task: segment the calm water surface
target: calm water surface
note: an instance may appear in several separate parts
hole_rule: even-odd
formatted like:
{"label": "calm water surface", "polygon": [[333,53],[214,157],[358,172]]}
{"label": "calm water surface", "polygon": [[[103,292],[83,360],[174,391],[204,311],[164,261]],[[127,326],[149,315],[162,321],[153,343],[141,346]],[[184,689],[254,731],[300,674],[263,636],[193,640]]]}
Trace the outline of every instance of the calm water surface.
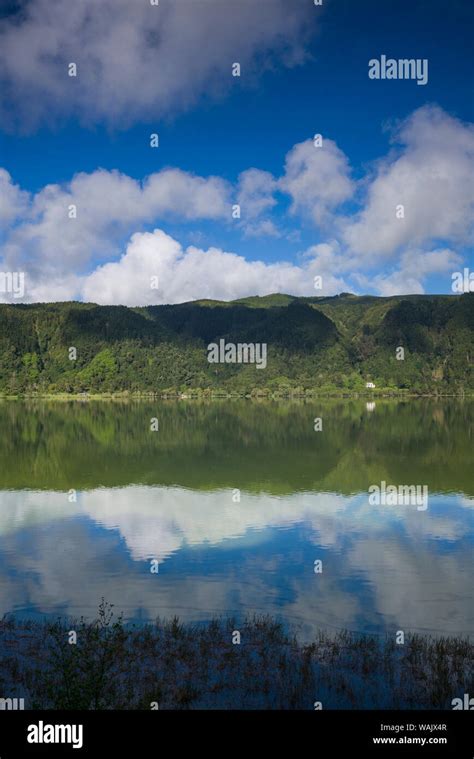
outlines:
{"label": "calm water surface", "polygon": [[[474,520],[473,401],[415,401],[400,402],[347,400],[289,404],[238,402],[189,403],[109,402],[0,402],[0,614],[12,613],[21,618],[65,615],[94,617],[102,595],[132,621],[177,615],[185,621],[203,621],[219,615],[270,613],[294,625],[305,638],[319,627],[380,633],[396,630],[468,634],[474,630],[473,564]],[[367,488],[379,483],[428,485],[428,508],[424,512],[413,506],[370,506]],[[149,430],[152,417],[159,419],[159,431]],[[322,560],[323,573],[315,574],[314,561]],[[315,431],[315,418],[322,418],[322,430]],[[149,571],[155,559],[158,573]]]}

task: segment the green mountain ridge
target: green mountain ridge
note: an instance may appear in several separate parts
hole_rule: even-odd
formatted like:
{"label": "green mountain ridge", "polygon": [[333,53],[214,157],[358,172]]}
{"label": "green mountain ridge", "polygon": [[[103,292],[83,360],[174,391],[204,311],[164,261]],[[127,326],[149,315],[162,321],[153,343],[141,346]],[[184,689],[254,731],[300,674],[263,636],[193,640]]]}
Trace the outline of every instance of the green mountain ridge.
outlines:
{"label": "green mountain ridge", "polygon": [[[0,390],[1,394],[105,392],[210,392],[235,392],[240,394],[365,391],[368,380],[379,389],[420,393],[462,393],[474,391],[474,295],[357,296],[347,293],[331,297],[299,297],[283,294],[249,297],[229,302],[202,300],[174,305],[140,307],[108,306],[76,302],[41,304],[0,304]],[[231,343],[267,343],[267,368],[259,370],[255,364],[210,364],[207,359],[207,345],[222,339]],[[76,348],[77,360],[69,360],[70,347]],[[396,357],[399,347],[404,349],[403,361]]]}

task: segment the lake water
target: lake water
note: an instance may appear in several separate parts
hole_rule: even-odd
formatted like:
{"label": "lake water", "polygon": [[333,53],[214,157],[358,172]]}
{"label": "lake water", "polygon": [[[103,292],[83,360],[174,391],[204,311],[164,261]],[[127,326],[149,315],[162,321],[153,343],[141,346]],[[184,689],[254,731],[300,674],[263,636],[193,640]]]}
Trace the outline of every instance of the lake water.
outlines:
{"label": "lake water", "polygon": [[[302,638],[309,638],[317,628],[383,633],[398,630],[467,635],[474,630],[473,563],[474,529],[473,401],[436,401],[422,399],[404,402],[351,400],[291,403],[217,402],[0,402],[0,614],[12,613],[21,618],[65,615],[94,617],[102,596],[132,621],[177,615],[184,621],[203,621],[222,615],[272,614],[295,626]],[[424,511],[415,504],[375,505],[369,501],[369,487],[382,484],[428,486],[429,500]],[[153,418],[158,419],[158,431],[150,430]]]}

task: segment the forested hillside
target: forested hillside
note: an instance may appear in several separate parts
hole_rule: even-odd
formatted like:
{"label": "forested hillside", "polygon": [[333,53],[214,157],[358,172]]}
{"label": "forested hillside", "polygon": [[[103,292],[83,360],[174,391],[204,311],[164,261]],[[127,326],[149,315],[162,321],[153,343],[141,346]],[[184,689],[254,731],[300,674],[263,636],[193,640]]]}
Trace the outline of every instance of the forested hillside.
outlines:
{"label": "forested hillside", "polygon": [[[462,393],[474,390],[474,293],[457,296],[404,296],[385,298],[344,294],[330,298],[299,298],[283,295],[249,298],[231,302],[199,301],[185,304],[140,308],[74,303],[0,305],[0,390],[1,394],[104,392],[211,392],[266,393],[354,391],[364,390],[368,381],[375,383],[376,391],[384,389],[422,393]],[[231,343],[267,343],[267,366],[259,370],[255,364],[208,363],[207,345],[222,339]],[[70,348],[75,348],[76,359],[71,360]]]}

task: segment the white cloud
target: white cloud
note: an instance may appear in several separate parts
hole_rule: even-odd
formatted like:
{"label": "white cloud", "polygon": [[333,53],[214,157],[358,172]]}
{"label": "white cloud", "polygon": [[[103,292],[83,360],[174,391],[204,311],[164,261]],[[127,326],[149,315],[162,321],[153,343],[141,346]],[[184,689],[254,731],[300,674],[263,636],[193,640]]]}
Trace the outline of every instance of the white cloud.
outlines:
{"label": "white cloud", "polygon": [[[474,127],[463,123],[436,107],[424,107],[418,110],[399,127],[394,139],[404,147],[398,155],[390,154],[378,163],[373,180],[369,184],[366,204],[357,218],[348,220],[344,234],[344,241],[359,263],[371,264],[375,258],[390,260],[407,246],[413,249],[441,240],[464,244],[472,242],[474,213]],[[398,205],[404,205],[404,218],[397,218],[396,211]]]}
{"label": "white cloud", "polygon": [[[139,181],[117,171],[98,169],[90,174],[80,173],[63,185],[49,184],[32,196],[15,186],[8,172],[0,168],[0,215],[4,221],[0,252],[0,270],[26,272],[26,301],[61,300],[82,297],[102,303],[142,304],[184,301],[203,297],[225,299],[282,291],[299,295],[331,295],[344,290],[374,291],[385,295],[423,292],[428,277],[450,273],[464,264],[462,253],[472,239],[474,201],[474,131],[435,107],[419,109],[398,128],[397,137],[405,147],[379,161],[374,172],[359,184],[367,189],[363,209],[351,216],[341,216],[339,206],[351,197],[354,203],[361,199],[351,178],[348,160],[335,143],[326,138],[319,149],[310,140],[296,145],[287,153],[284,175],[278,180],[269,172],[253,168],[243,171],[235,185],[218,176],[201,177],[175,168],[166,168]],[[315,224],[330,233],[327,239],[307,248],[300,263],[251,261],[215,245],[206,251],[202,244],[205,221],[213,221],[213,237],[233,227],[246,239],[265,236],[294,242],[302,231],[308,234]],[[196,247],[181,248],[181,231],[176,241],[161,231],[169,221],[184,223]],[[284,192],[291,198],[290,217],[278,205]],[[232,205],[238,200],[243,214],[240,222],[232,219]],[[394,208],[403,201],[406,218],[397,220]],[[150,289],[150,276],[160,277],[161,289]],[[314,276],[322,276],[323,290],[314,289]],[[67,218],[70,205],[77,208],[77,219]],[[13,300],[13,295],[1,293],[0,300]],[[151,234],[144,231],[155,226],[160,229]]]}
{"label": "white cloud", "polygon": [[248,223],[244,225],[243,232],[246,237],[269,237],[278,238],[282,237],[282,233],[271,219],[265,219],[255,222],[257,223]]}
{"label": "white cloud", "polygon": [[272,174],[255,168],[252,168],[240,173],[237,190],[237,202],[240,206],[241,212],[241,227],[245,237],[270,237],[278,238],[283,235],[275,222],[268,216],[277,205],[275,194],[278,188],[278,182]]}
{"label": "white cloud", "polygon": [[13,184],[10,174],[4,169],[0,167],[0,225],[6,227],[17,219],[24,212],[28,202],[28,193],[24,192],[18,186]]}
{"label": "white cloud", "polygon": [[218,177],[203,178],[177,169],[166,169],[152,175],[146,180],[143,190],[143,201],[148,211],[148,215],[169,215],[186,220],[207,219],[231,219],[230,192],[230,185],[224,180]]}
{"label": "white cloud", "polygon": [[[229,300],[250,295],[262,295],[278,292],[290,293],[299,295],[334,294],[343,289],[344,282],[329,275],[323,280],[324,290],[314,293],[314,276],[328,270],[328,261],[323,259],[317,245],[307,256],[303,267],[284,262],[269,264],[259,261],[248,261],[241,256],[215,248],[203,250],[193,246],[183,249],[178,242],[161,230],[156,229],[151,233],[137,233],[133,235],[125,253],[118,262],[108,263],[98,268],[83,281],[82,294],[84,300],[101,304],[118,303],[125,305],[144,305],[183,302],[200,298],[207,298]],[[159,289],[151,289],[151,277],[158,277]]]}
{"label": "white cloud", "polygon": [[[314,296],[323,296],[337,294],[343,291],[354,290],[341,275],[348,268],[347,263],[336,240],[334,240],[329,243],[322,243],[311,246],[302,254],[303,261],[307,261],[313,277],[313,290],[310,294]],[[314,280],[316,277],[320,278],[319,282],[321,286],[316,288]]]}
{"label": "white cloud", "polygon": [[278,181],[280,189],[291,196],[292,200],[291,212],[308,216],[318,225],[327,222],[336,208],[353,195],[355,186],[350,177],[350,168],[348,160],[344,153],[339,149],[335,142],[329,139],[324,139],[322,147],[315,147],[311,139],[294,146],[286,156],[284,176]]}
{"label": "white cloud", "polygon": [[423,281],[429,276],[435,274],[446,274],[451,273],[461,266],[462,259],[459,254],[449,249],[439,249],[429,252],[425,252],[418,250],[407,250],[401,255],[399,268],[387,274],[377,274],[371,278],[358,273],[354,276],[360,286],[365,287],[369,286],[373,288],[382,296],[388,296],[400,294],[420,294],[424,293]]}
{"label": "white cloud", "polygon": [[277,202],[274,196],[277,186],[277,182],[271,173],[253,168],[241,173],[239,177],[239,184],[237,200],[241,207],[243,219],[253,219],[265,212],[273,208]]}
{"label": "white cloud", "polygon": [[[79,173],[65,186],[47,185],[34,196],[29,206],[22,202],[23,216],[7,235],[1,253],[5,265],[12,269],[27,270],[30,282],[29,294],[38,297],[37,290],[58,280],[59,290],[63,289],[62,282],[84,274],[91,260],[104,260],[120,253],[119,240],[134,229],[164,216],[182,220],[231,219],[230,186],[219,177],[202,178],[176,169],[165,169],[148,177],[141,183],[119,172],[99,169],[91,174]],[[2,181],[0,173],[0,207],[10,208],[19,207],[18,193],[12,194],[12,185]],[[78,218],[69,218],[69,209],[74,204]],[[65,294],[71,289],[66,285]]]}
{"label": "white cloud", "polygon": [[[287,0],[266,0],[262,2],[223,2],[219,0],[164,0],[156,7],[148,1],[112,0],[76,0],[69,4],[60,0],[32,0],[21,4],[21,12],[0,19],[0,90],[0,119],[11,126],[34,127],[43,122],[73,116],[85,123],[105,122],[114,126],[125,126],[138,119],[148,120],[181,110],[193,104],[200,96],[224,92],[236,85],[231,73],[232,62],[240,62],[242,69],[241,81],[250,81],[252,77],[278,60],[284,65],[293,66],[305,58],[304,46],[316,16],[306,0],[292,0],[290,13]],[[71,61],[77,64],[77,77],[68,77],[67,66]]]}

